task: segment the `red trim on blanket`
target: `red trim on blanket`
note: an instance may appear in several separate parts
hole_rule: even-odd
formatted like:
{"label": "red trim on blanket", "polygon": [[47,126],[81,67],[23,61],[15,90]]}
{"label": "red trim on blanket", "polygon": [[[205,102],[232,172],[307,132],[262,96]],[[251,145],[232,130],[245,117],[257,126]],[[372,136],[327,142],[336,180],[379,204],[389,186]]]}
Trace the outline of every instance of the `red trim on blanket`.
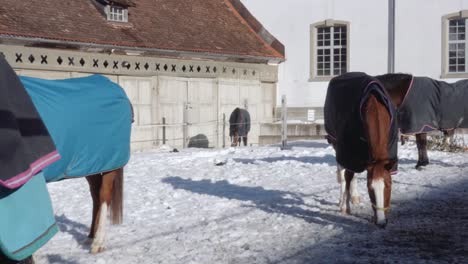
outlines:
{"label": "red trim on blanket", "polygon": [[0,185],[10,189],[14,189],[20,187],[28,181],[35,175],[43,169],[53,163],[59,160],[61,157],[57,150],[43,156],[30,164],[29,168],[25,171],[15,176],[8,180],[4,181],[0,180]]}

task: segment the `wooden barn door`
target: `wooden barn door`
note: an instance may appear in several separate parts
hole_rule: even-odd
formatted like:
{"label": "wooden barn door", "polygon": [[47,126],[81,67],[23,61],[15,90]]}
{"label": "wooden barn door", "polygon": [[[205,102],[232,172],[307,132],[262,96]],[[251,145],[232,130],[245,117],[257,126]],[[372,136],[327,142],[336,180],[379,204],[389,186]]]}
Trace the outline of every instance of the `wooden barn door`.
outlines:
{"label": "wooden barn door", "polygon": [[158,96],[159,105],[158,118],[161,123],[164,117],[167,125],[166,130],[166,144],[176,147],[183,147],[184,131],[183,123],[184,121],[184,106],[187,101],[188,78],[166,77],[158,77]]}
{"label": "wooden barn door", "polygon": [[188,146],[199,147],[214,147],[218,145],[217,124],[217,82],[213,79],[206,79],[198,78],[188,80],[188,94],[187,98],[188,106],[187,112],[188,117],[187,120],[189,124],[188,129]]}
{"label": "wooden barn door", "polygon": [[119,83],[125,91],[132,104],[134,113],[134,122],[132,125],[132,133],[131,135],[132,149],[141,149],[150,148],[158,144],[157,139],[157,132],[158,127],[154,124],[157,124],[156,116],[157,108],[155,81],[152,77],[135,77],[119,76]]}

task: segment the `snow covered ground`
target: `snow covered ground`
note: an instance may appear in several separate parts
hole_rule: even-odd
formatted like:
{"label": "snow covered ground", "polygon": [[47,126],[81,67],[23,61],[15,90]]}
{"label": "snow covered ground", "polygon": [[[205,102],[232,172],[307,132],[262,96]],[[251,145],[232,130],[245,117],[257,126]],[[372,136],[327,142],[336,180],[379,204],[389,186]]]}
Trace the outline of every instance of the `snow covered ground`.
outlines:
{"label": "snow covered ground", "polygon": [[[277,146],[218,149],[184,149],[177,153],[160,150],[134,153],[125,171],[125,192],[124,225],[108,227],[106,251],[96,255],[88,253],[90,246],[85,242],[91,219],[91,200],[85,179],[70,180],[48,184],[61,232],[34,255],[37,263],[99,264],[162,263],[192,264],[232,263],[467,263],[468,257],[468,154],[436,152],[429,152],[432,165],[422,171],[414,170],[417,157],[416,147],[412,145],[400,148],[399,174],[394,176],[390,222],[386,229],[379,229],[370,222],[371,208],[367,194],[365,174],[361,174],[358,183],[362,199],[361,204],[353,207],[353,215],[342,216],[338,210],[339,187],[336,181],[334,151],[325,141],[303,141],[292,143],[292,150],[281,151]],[[219,161],[225,165],[216,166]]]}

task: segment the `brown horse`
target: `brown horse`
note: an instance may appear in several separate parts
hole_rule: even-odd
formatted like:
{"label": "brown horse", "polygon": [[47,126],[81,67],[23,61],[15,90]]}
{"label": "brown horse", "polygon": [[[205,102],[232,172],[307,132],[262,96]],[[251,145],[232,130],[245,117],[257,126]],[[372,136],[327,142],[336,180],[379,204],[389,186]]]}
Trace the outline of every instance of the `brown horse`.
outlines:
{"label": "brown horse", "polygon": [[[386,74],[377,76],[376,77],[383,85],[387,91],[395,107],[400,108],[405,100],[406,97],[413,84],[414,77],[408,74]],[[444,136],[444,143],[449,144],[454,134],[454,127],[449,128],[433,127],[425,127],[429,129],[418,131],[412,134],[415,135],[418,152],[418,160],[416,166],[417,170],[429,164],[429,161],[427,151],[427,132],[437,129],[443,132]],[[417,120],[418,117],[413,110],[405,114],[413,120]],[[406,140],[406,136],[402,136],[402,145]],[[399,121],[399,127],[406,126]],[[436,81],[429,83],[437,83]]]}
{"label": "brown horse", "polygon": [[325,119],[325,128],[328,134],[328,138],[335,148],[338,167],[346,168],[342,174],[345,182],[340,203],[341,211],[345,213],[351,213],[350,207],[351,197],[351,187],[355,173],[367,170],[367,185],[376,224],[381,227],[385,227],[387,223],[387,215],[390,204],[392,183],[391,172],[396,163],[396,145],[397,137],[394,116],[394,110],[383,89],[375,79],[363,73],[349,73],[333,78],[329,85],[324,109]]}

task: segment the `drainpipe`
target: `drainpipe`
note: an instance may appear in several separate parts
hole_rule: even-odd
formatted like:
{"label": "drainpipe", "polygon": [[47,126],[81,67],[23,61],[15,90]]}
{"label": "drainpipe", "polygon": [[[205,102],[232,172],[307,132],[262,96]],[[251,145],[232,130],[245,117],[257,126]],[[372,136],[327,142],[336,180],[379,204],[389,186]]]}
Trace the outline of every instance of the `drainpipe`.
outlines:
{"label": "drainpipe", "polygon": [[389,0],[388,3],[389,3],[388,10],[388,73],[394,73],[395,69],[395,0]]}

